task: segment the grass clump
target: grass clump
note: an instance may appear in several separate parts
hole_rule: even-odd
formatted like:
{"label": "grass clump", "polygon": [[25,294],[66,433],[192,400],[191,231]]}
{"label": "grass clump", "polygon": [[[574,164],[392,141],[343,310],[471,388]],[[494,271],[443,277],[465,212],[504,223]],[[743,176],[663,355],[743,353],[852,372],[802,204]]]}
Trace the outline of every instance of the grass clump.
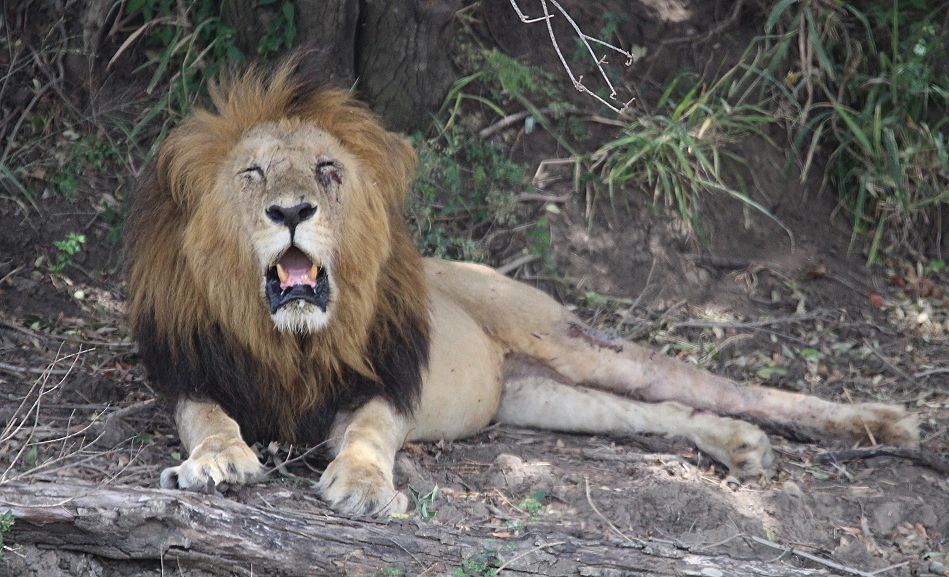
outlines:
{"label": "grass clump", "polygon": [[732,146],[744,138],[755,135],[767,140],[765,128],[773,117],[759,104],[747,104],[740,99],[729,104],[729,98],[741,85],[731,80],[734,69],[709,88],[703,88],[701,83],[687,84],[680,78],[670,83],[659,99],[652,113],[636,114],[621,136],[601,146],[593,155],[594,165],[607,185],[611,201],[615,201],[617,187],[634,183],[643,183],[652,189],[654,198],[676,208],[680,217],[701,240],[705,238],[701,217],[701,196],[711,190],[725,193],[778,222],[766,208],[747,193],[738,173],[728,167],[745,163],[743,158],[732,150]]}
{"label": "grass clump", "polygon": [[850,214],[854,240],[867,239],[867,261],[877,261],[881,251],[897,247],[928,250],[942,227],[940,210],[949,200],[949,155],[946,142],[949,125],[949,74],[944,66],[945,51],[939,14],[921,0],[882,4],[869,2],[844,3],[820,1],[791,2],[778,2],[767,15],[766,36],[760,40],[771,56],[771,64],[764,72],[782,80],[774,82],[780,102],[792,105],[793,160],[799,161],[805,179],[820,148],[827,153],[825,181],[835,188],[842,207]]}

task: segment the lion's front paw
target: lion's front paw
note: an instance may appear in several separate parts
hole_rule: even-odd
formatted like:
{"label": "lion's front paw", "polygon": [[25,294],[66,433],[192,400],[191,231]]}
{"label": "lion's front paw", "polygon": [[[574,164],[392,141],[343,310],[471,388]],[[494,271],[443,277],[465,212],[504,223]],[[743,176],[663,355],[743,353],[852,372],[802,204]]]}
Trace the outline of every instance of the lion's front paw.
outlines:
{"label": "lion's front paw", "polygon": [[318,485],[318,491],[334,510],[351,515],[371,515],[402,514],[407,510],[408,500],[405,495],[394,489],[391,471],[388,472],[370,458],[343,451],[331,462],[322,475]]}
{"label": "lion's front paw", "polygon": [[773,476],[775,459],[768,436],[755,425],[743,421],[727,418],[720,418],[716,425],[706,430],[696,442],[701,449],[729,468],[730,474],[739,479],[752,479]]}
{"label": "lion's front paw", "polygon": [[160,484],[163,489],[177,488],[210,492],[220,484],[244,484],[253,482],[263,476],[263,469],[256,456],[249,446],[240,439],[225,439],[218,436],[213,436],[206,439],[191,452],[189,458],[178,466],[167,468],[161,473]]}

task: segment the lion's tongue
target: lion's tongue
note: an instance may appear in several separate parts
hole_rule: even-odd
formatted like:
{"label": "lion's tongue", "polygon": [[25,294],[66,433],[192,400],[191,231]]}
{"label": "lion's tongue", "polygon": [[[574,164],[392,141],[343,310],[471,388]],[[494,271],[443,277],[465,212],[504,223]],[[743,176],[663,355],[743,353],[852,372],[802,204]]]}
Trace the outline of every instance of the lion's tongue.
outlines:
{"label": "lion's tongue", "polygon": [[318,268],[308,259],[304,253],[295,247],[291,247],[284,254],[277,263],[277,268],[281,289],[286,289],[298,285],[306,285],[312,287],[316,287],[316,280],[318,273]]}

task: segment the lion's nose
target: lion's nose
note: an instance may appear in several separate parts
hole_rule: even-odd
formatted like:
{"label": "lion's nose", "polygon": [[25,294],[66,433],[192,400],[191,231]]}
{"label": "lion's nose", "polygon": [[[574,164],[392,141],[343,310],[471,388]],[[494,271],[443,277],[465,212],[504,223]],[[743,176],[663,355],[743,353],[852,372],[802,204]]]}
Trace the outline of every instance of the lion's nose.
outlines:
{"label": "lion's nose", "polygon": [[316,208],[308,203],[302,203],[289,207],[285,207],[277,205],[272,205],[265,210],[267,217],[274,222],[278,224],[284,224],[293,231],[299,223],[308,219],[316,213]]}

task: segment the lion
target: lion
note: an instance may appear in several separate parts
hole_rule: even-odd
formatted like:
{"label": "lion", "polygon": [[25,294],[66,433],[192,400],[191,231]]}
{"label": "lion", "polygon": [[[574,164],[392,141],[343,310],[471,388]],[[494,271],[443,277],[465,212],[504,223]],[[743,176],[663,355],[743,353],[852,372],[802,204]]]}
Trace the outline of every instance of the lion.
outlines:
{"label": "lion", "polygon": [[212,86],[210,109],[199,109],[170,132],[131,198],[127,234],[129,322],[150,381],[174,404],[174,418],[187,459],[161,472],[161,487],[203,490],[258,481],[264,471],[250,444],[270,441],[314,445],[325,442],[331,459],[316,488],[334,510],[355,515],[402,513],[409,502],[393,483],[394,458],[405,442],[460,439],[477,433],[493,422],[550,430],[619,436],[641,432],[685,437],[742,480],[772,474],[775,464],[768,437],[758,425],[801,440],[857,440],[870,436],[879,443],[918,444],[917,419],[900,406],[869,403],[843,405],[783,390],[739,384],[590,328],[547,294],[481,265],[420,257],[404,219],[403,204],[415,172],[416,156],[408,141],[386,130],[379,119],[347,91],[312,86],[290,60],[268,74],[255,67]]}

